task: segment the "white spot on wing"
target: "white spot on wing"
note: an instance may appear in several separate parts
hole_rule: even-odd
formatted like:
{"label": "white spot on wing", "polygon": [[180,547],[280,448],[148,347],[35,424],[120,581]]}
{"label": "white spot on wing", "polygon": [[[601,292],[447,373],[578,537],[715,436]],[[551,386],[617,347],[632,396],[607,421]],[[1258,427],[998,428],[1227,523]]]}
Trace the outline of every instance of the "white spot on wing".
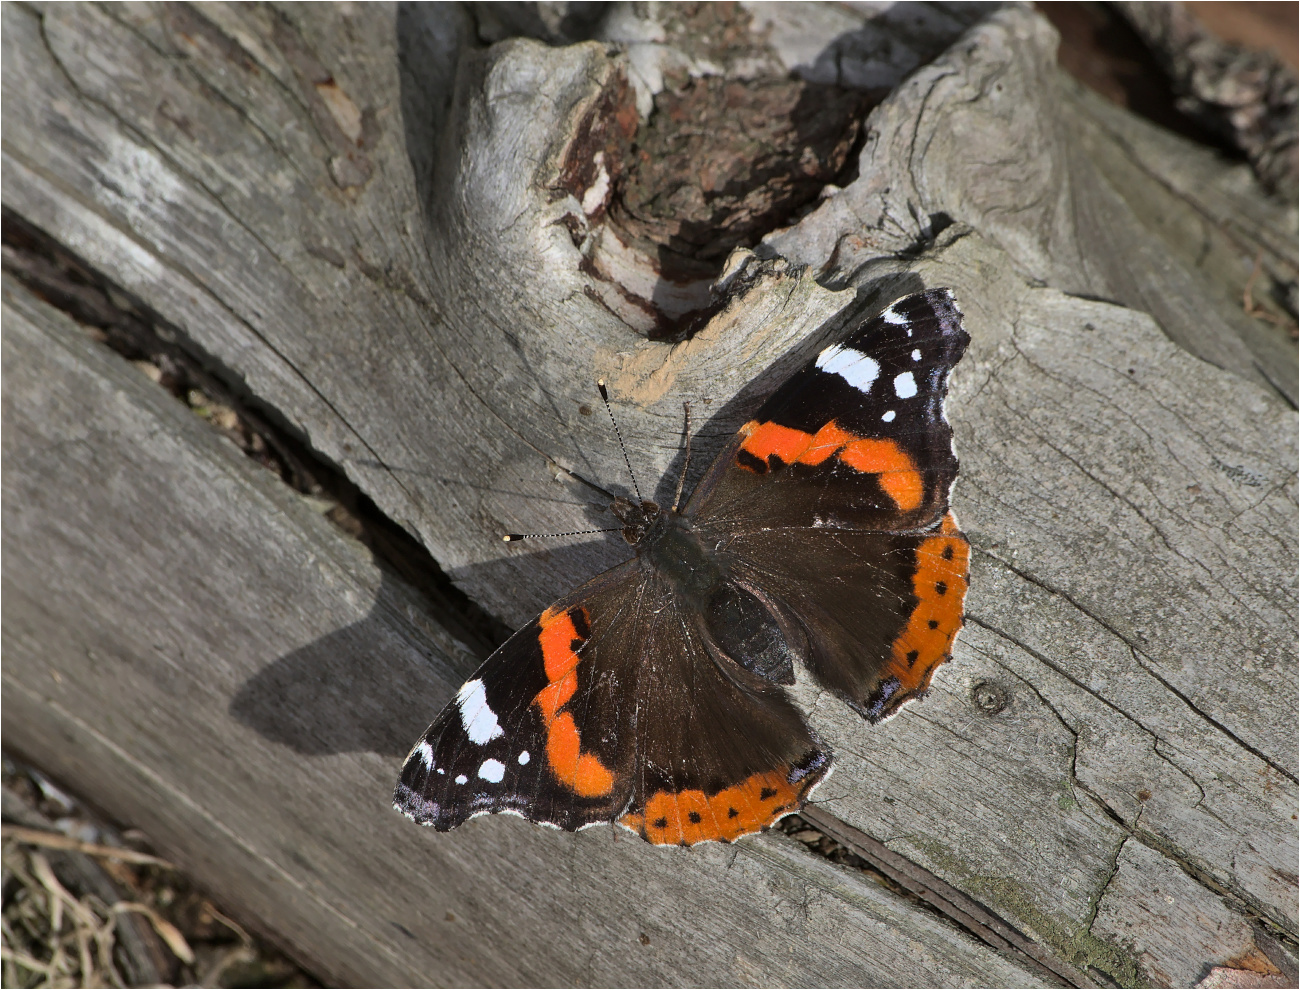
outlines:
{"label": "white spot on wing", "polygon": [[872,358],[856,350],[836,344],[826,348],[816,358],[816,367],[830,374],[840,375],[852,387],[865,394],[869,392],[880,371],[880,364]]}
{"label": "white spot on wing", "polygon": [[445,770],[442,768],[436,768],[436,772],[441,775],[445,775]]}
{"label": "white spot on wing", "polygon": [[484,685],[482,679],[475,679],[465,683],[458,692],[456,699],[460,712],[463,725],[471,741],[480,746],[504,734],[495,714],[488,705]]}
{"label": "white spot on wing", "polygon": [[913,361],[921,361],[921,351],[918,349],[913,349],[911,356]]}
{"label": "white spot on wing", "polygon": [[897,396],[902,399],[911,398],[917,394],[917,386],[914,378],[911,372],[903,372],[895,377],[894,382],[894,389]]}
{"label": "white spot on wing", "polygon": [[465,784],[468,779],[465,775],[461,774],[454,779],[457,784]]}
{"label": "white spot on wing", "polygon": [[881,418],[885,422],[892,422],[896,417],[896,412],[893,410],[889,410],[883,414]]}
{"label": "white spot on wing", "polygon": [[519,754],[518,761],[520,765],[526,765],[530,759],[529,751],[525,750]]}
{"label": "white spot on wing", "polygon": [[416,747],[415,754],[418,754],[427,770],[433,767],[433,748],[427,740],[424,740]]}
{"label": "white spot on wing", "polygon": [[909,323],[908,318],[897,312],[892,305],[881,313],[881,317],[884,321],[893,325],[904,326]]}
{"label": "white spot on wing", "polygon": [[483,762],[478,771],[478,776],[483,779],[493,783],[499,783],[503,778],[505,770],[504,764],[497,760],[493,759],[488,759]]}

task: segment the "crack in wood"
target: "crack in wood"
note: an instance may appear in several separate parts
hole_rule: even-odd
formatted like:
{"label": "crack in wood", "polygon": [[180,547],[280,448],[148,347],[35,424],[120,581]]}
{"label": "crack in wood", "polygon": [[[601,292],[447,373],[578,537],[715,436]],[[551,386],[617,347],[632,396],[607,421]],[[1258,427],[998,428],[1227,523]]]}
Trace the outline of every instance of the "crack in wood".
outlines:
{"label": "crack in wood", "polygon": [[[1131,837],[1174,863],[1192,880],[1212,893],[1232,901],[1239,912],[1248,918],[1268,925],[1280,939],[1289,944],[1296,942],[1296,933],[1280,924],[1259,900],[1246,892],[1217,880],[1195,862],[1196,858],[1156,833],[1129,822],[1106,799],[1080,780],[1077,774],[1078,748],[1078,732],[1036,686],[1020,678],[1075,739],[1070,769],[1071,783],[1090,799],[1111,821]],[[1095,692],[1054,663],[1045,655],[1007,633],[969,614],[967,619],[1012,644],[1134,724],[1138,729],[1152,738],[1154,754],[1197,787],[1200,802],[1204,800],[1204,790],[1198,780],[1158,751],[1159,734]],[[1221,820],[1207,808],[1204,812],[1217,820]],[[1126,644],[1132,652],[1136,653],[1131,644]]]}
{"label": "crack in wood", "polygon": [[[1133,642],[1107,621],[1079,603],[1073,597],[981,548],[975,547],[976,551],[1022,579],[1067,602],[1078,611],[1125,644],[1136,655],[1141,652]],[[1183,693],[1169,683],[1145,663],[1139,661],[1141,666],[1202,720],[1242,748],[1294,783],[1300,783],[1296,776],[1277,764],[1267,755],[1234,734],[1231,730],[1200,709]],[[1113,703],[1102,698],[1072,677],[1071,682],[1124,715]],[[988,627],[991,632],[1004,635],[996,629]],[[1038,659],[1048,662],[1041,655],[1035,654]],[[1069,677],[1064,671],[1057,670],[1064,676]]]}
{"label": "crack in wood", "polygon": [[955,924],[990,946],[1033,968],[1050,979],[1074,987],[1094,987],[1094,983],[1074,967],[1056,958],[983,905],[922,867],[893,851],[874,838],[814,805],[808,805],[801,812],[802,817],[869,863],[872,867],[920,898]]}
{"label": "crack in wood", "polygon": [[[308,444],[276,425],[274,413],[248,401],[245,393],[226,384],[234,375],[192,344],[187,337],[121,288],[5,207],[3,212],[4,268],[47,301],[80,324],[100,329],[99,342],[130,360],[146,359],[164,367],[163,388],[182,402],[194,387],[233,410],[249,433],[261,438],[275,455],[271,460],[234,436],[246,454],[277,474],[283,482],[306,495],[333,499],[337,508],[325,514],[345,533],[360,540],[402,578],[422,593],[434,616],[479,657],[486,658],[511,632],[458,589],[425,548],[401,526],[380,511],[370,498]],[[122,309],[113,299],[130,300],[130,309]]]}

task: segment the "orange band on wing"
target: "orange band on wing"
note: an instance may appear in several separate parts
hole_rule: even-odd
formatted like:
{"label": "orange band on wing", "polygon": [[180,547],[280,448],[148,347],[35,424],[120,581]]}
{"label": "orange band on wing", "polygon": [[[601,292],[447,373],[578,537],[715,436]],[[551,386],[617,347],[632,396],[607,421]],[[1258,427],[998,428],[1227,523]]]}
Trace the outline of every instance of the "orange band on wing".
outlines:
{"label": "orange band on wing", "polygon": [[544,721],[549,724],[554,721],[560,708],[568,702],[576,691],[577,685],[577,679],[576,672],[570,672],[558,680],[552,682],[535,697],[534,702],[541,710]]}
{"label": "orange band on wing", "polygon": [[968,584],[969,543],[956,529],[955,521],[950,513],[945,516],[938,534],[923,541],[917,549],[917,569],[913,579],[914,593],[918,600],[905,628],[894,642],[888,673],[898,678],[901,690],[908,694],[926,689],[935,668],[949,657],[955,636],[962,625],[964,600]]}
{"label": "orange band on wing", "polygon": [[725,789],[710,797],[701,790],[657,791],[647,802],[644,812],[629,813],[620,820],[621,824],[639,833],[653,844],[674,844],[689,845],[703,841],[733,841],[740,836],[758,831],[799,807],[802,799],[801,789],[787,782],[789,768],[753,775],[736,785]]}
{"label": "orange band on wing", "polygon": [[880,485],[901,510],[910,511],[919,507],[923,498],[923,485],[921,476],[912,458],[893,441],[874,439],[859,439],[847,445],[839,456],[842,461],[859,472],[878,475]]}
{"label": "orange band on wing", "polygon": [[[549,767],[559,781],[580,796],[590,798],[606,796],[613,790],[614,776],[595,755],[582,752],[579,731],[571,713],[558,711],[573,697],[577,689],[576,667],[580,661],[578,653],[586,638],[578,629],[570,612],[547,609],[539,619],[540,631],[538,639],[549,684],[533,698],[542,715],[546,736],[546,752]],[[584,628],[589,628],[586,612],[578,608]]]}
{"label": "orange band on wing", "polygon": [[808,433],[771,422],[759,423],[752,421],[741,428],[741,432],[747,434],[741,448],[760,460],[766,461],[769,456],[774,455],[786,464],[793,463],[808,447],[812,441],[812,436]]}
{"label": "orange band on wing", "polygon": [[550,724],[547,735],[546,750],[549,765],[559,779],[581,797],[604,797],[612,790],[614,779],[612,774],[594,755],[580,752],[580,736],[575,722],[571,713],[563,712],[556,716]]}
{"label": "orange band on wing", "polygon": [[864,438],[845,430],[833,420],[821,427],[815,435],[772,422],[749,422],[740,430],[745,437],[740,449],[765,463],[770,455],[787,464],[799,463],[817,467],[836,454],[845,465],[861,473],[876,475],[881,488],[901,511],[911,511],[921,506],[924,498],[923,479],[914,460],[893,440]]}
{"label": "orange band on wing", "polygon": [[823,426],[816,435],[811,437],[808,446],[798,456],[798,462],[815,466],[822,463],[850,443],[858,439],[856,435],[842,429],[833,419]]}
{"label": "orange band on wing", "polygon": [[576,668],[580,658],[575,650],[584,640],[579,635],[571,616],[566,612],[552,613],[549,609],[540,617],[541,630],[539,640],[543,655],[543,660],[548,680],[557,681]]}

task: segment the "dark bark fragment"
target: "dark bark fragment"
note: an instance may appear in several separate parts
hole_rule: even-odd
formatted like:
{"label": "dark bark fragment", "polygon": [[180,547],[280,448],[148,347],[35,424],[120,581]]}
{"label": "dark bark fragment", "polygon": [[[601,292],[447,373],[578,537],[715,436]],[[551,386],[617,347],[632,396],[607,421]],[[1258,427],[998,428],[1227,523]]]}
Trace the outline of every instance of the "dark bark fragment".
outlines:
{"label": "dark bark fragment", "polygon": [[1169,74],[1178,95],[1178,108],[1245,153],[1263,184],[1273,193],[1288,202],[1297,201],[1297,74],[1270,52],[1249,50],[1214,37],[1182,3],[1127,2],[1116,4]]}

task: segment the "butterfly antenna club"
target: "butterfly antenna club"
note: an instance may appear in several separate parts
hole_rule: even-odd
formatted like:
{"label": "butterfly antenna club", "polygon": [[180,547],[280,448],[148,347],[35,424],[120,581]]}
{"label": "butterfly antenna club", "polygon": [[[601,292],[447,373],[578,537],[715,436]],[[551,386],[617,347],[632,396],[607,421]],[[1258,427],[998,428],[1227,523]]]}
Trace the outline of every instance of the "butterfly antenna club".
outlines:
{"label": "butterfly antenna club", "polygon": [[603,379],[598,379],[597,386],[612,424],[627,466],[633,487],[639,502],[645,502],[641,494],[631,467],[627,449],[611,407],[605,382]]}

